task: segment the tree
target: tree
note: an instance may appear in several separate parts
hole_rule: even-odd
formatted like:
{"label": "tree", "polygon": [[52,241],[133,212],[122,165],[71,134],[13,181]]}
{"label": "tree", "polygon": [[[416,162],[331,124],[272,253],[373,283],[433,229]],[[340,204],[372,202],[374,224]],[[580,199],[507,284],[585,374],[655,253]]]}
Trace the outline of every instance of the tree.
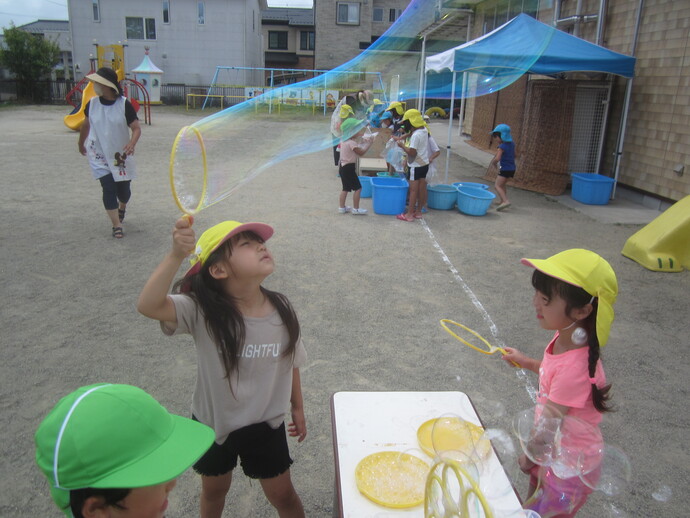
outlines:
{"label": "tree", "polygon": [[43,99],[42,91],[37,82],[50,72],[60,59],[60,50],[57,44],[40,36],[35,35],[12,26],[3,30],[6,49],[0,49],[0,62],[14,74],[17,82],[17,93],[19,98],[37,102]]}

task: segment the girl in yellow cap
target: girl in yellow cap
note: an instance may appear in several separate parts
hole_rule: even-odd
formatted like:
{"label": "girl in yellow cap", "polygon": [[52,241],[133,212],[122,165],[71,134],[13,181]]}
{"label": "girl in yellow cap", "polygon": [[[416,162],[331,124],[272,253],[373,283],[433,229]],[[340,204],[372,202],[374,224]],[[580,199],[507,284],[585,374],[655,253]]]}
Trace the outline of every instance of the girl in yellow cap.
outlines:
{"label": "girl in yellow cap", "polygon": [[429,135],[426,124],[420,112],[414,108],[405,112],[403,119],[404,125],[409,134],[405,142],[399,141],[398,146],[406,153],[410,184],[409,191],[409,200],[407,212],[397,215],[398,219],[409,222],[422,218],[422,210],[427,201],[426,179],[429,168]]}
{"label": "girl in yellow cap", "polygon": [[[510,365],[518,365],[539,374],[538,408],[542,416],[561,420],[575,418],[588,424],[591,432],[586,439],[581,436],[571,441],[580,441],[577,447],[581,451],[589,446],[585,441],[596,442],[601,440],[598,428],[603,414],[611,409],[608,405],[610,385],[607,381],[600,357],[600,350],[607,342],[614,316],[613,307],[618,291],[616,276],[608,262],[594,252],[582,249],[570,249],[543,260],[522,259],[522,263],[535,269],[532,276],[532,284],[535,290],[533,301],[537,320],[542,328],[556,331],[541,360],[530,358],[514,348],[507,347],[503,358]],[[591,489],[576,475],[561,479],[551,467],[537,465],[524,455],[519,459],[522,470],[530,474],[530,489],[526,507],[536,511],[542,516],[573,517],[584,504]],[[563,442],[568,440],[567,433],[563,433]]]}
{"label": "girl in yellow cap", "polygon": [[[306,360],[298,319],[287,297],[262,287],[262,282],[274,271],[274,260],[265,243],[274,232],[267,224],[226,221],[205,231],[196,243],[191,219],[183,217],[176,222],[171,250],[149,278],[139,297],[138,310],[146,316],[159,321],[165,335],[189,334],[193,337],[197,353],[197,382],[192,401],[192,416],[215,430],[215,441],[209,450],[193,467],[202,478],[200,513],[201,518],[220,518],[238,459],[246,476],[259,480],[268,499],[281,516],[304,517],[304,509],[290,479],[291,460],[287,444],[284,417],[286,408],[291,407],[292,420],[286,432],[302,442],[307,434],[302,398],[299,368]],[[192,250],[191,267],[168,296],[168,290],[179,267]]]}

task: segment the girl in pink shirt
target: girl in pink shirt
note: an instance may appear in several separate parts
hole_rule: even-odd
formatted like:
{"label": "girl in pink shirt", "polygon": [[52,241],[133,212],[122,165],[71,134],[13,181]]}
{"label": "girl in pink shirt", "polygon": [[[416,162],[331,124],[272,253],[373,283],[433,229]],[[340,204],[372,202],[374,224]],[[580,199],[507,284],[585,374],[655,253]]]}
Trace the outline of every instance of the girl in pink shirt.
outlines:
{"label": "girl in pink shirt", "polygon": [[[608,400],[611,385],[607,383],[600,357],[600,348],[606,344],[614,316],[613,307],[618,292],[616,276],[609,263],[594,252],[581,249],[573,249],[562,252],[544,260],[522,259],[523,264],[533,267],[532,284],[535,290],[533,301],[537,319],[542,328],[555,331],[555,335],[547,346],[542,360],[533,359],[508,346],[503,357],[511,366],[516,364],[539,374],[539,386],[537,419],[543,417],[560,419],[560,428],[563,438],[561,444],[579,451],[591,450],[600,451],[602,443],[598,426],[604,412],[610,411]],[[591,489],[576,475],[560,478],[551,467],[537,465],[524,455],[520,459],[520,468],[531,476],[529,494],[525,507],[536,511],[543,517],[573,517],[586,501]],[[568,426],[582,421],[592,432],[586,436],[569,437]],[[593,469],[588,469],[596,474],[597,468]]]}

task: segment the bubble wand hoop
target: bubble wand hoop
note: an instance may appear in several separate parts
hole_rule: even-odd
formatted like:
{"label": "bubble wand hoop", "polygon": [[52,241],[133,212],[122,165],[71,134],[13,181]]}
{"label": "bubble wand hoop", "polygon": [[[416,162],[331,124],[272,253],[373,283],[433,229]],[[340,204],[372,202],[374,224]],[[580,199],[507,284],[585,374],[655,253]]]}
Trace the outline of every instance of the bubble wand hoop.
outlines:
{"label": "bubble wand hoop", "polygon": [[[498,352],[505,356],[508,351],[501,347],[491,345],[486,339],[475,331],[464,325],[449,319],[441,319],[440,323],[444,330],[463,344],[481,353],[488,355],[492,355]],[[461,337],[455,332],[449,328],[449,324],[456,326],[471,334],[477,338],[486,346],[485,348],[475,345]],[[511,360],[511,363],[516,367],[522,367],[517,363]]]}

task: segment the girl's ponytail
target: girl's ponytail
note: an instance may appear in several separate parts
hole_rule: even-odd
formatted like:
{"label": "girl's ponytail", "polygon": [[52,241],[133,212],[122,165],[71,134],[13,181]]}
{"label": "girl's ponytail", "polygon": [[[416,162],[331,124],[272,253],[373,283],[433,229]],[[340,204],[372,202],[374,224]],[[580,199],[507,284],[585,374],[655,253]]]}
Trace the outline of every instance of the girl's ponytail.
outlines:
{"label": "girl's ponytail", "polygon": [[[600,355],[600,346],[596,331],[596,317],[597,313],[598,299],[595,298],[592,302],[593,309],[591,314],[587,317],[583,323],[588,335],[588,344],[589,348],[588,363],[588,371],[590,379],[594,379],[596,372],[596,368]],[[612,411],[612,409],[608,403],[610,399],[609,392],[611,388],[611,383],[599,389],[596,384],[592,382],[592,398],[593,404],[596,410],[602,413]]]}

